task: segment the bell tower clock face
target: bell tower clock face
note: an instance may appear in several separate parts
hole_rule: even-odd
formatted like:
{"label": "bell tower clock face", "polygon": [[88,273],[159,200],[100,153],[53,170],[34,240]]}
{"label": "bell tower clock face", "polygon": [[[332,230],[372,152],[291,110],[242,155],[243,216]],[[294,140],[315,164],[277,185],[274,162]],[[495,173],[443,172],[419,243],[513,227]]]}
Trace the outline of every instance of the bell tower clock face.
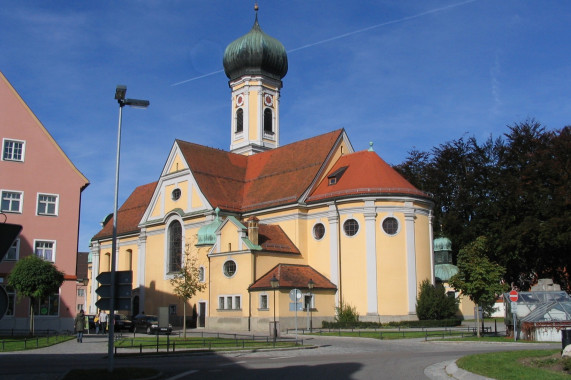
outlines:
{"label": "bell tower clock face", "polygon": [[267,106],[272,106],[273,104],[273,97],[269,94],[264,94],[264,104]]}
{"label": "bell tower clock face", "polygon": [[239,94],[236,98],[236,102],[237,106],[241,107],[242,106],[244,105],[244,98],[243,94]]}

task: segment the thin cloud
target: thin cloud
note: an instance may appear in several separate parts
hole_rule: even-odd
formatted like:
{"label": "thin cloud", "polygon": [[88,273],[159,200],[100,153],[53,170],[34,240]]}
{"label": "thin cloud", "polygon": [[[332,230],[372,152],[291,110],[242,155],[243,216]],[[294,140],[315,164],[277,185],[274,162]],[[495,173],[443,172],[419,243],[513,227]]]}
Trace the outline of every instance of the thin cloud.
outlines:
{"label": "thin cloud", "polygon": [[[341,39],[372,30],[382,27],[399,23],[415,19],[436,13],[441,12],[478,1],[479,0],[469,0],[462,2],[453,4],[443,7],[437,8],[406,17],[377,24],[339,35],[301,46],[287,51],[289,53],[295,52]],[[219,70],[172,84],[170,86],[176,86],[214,75],[221,73],[225,70]]]}

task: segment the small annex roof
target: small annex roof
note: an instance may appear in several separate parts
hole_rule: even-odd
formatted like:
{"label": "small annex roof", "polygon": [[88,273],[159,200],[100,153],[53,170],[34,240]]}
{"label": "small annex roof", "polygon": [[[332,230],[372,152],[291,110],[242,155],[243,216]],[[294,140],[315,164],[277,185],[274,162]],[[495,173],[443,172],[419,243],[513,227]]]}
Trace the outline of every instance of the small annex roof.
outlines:
{"label": "small annex roof", "polygon": [[[138,226],[141,219],[147,207],[154,192],[157,182],[147,184],[137,187],[119,209],[117,212],[117,235],[122,235],[139,232],[141,230]],[[109,238],[111,238],[113,233],[113,217],[107,218],[103,227],[91,240],[99,240]]]}
{"label": "small annex roof", "polygon": [[279,225],[259,224],[258,237],[258,241],[263,251],[281,253],[300,254],[299,250]]}
{"label": "small annex roof", "polygon": [[[336,162],[327,175],[316,187],[307,198],[307,202],[323,201],[327,199],[357,195],[382,194],[412,195],[427,198],[431,197],[426,193],[422,192],[415,187],[374,152],[366,150],[344,155]],[[339,180],[331,185],[327,178],[332,176],[345,166],[346,168]]]}
{"label": "small annex roof", "polygon": [[278,264],[249,287],[249,291],[264,290],[270,290],[272,289],[270,281],[275,275],[279,282],[279,289],[293,289],[295,288],[306,289],[310,279],[314,282],[313,290],[329,290],[336,291],[337,287],[328,279],[323,275],[308,265],[284,264]]}

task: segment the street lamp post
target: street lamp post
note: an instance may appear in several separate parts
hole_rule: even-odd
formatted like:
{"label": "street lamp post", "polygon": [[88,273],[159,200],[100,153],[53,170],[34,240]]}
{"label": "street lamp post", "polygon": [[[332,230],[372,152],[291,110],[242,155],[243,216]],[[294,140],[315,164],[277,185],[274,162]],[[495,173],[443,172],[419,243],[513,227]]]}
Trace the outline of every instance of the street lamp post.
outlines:
{"label": "street lamp post", "polygon": [[110,273],[111,272],[110,290],[111,294],[110,301],[110,309],[108,325],[110,326],[109,329],[108,353],[109,363],[108,371],[113,372],[114,343],[115,305],[115,276],[117,236],[117,215],[118,203],[119,181],[120,153],[122,118],[122,110],[125,105],[137,108],[147,108],[150,103],[148,100],[130,99],[125,98],[127,87],[119,84],[116,88],[115,98],[118,102],[119,106],[119,111],[118,130],[117,141],[116,164],[115,183],[114,198],[113,225],[112,240],[111,263]]}
{"label": "street lamp post", "polygon": [[311,292],[314,287],[315,284],[311,278],[308,283],[308,286],[310,298],[308,307],[310,312],[310,333],[312,333],[312,309],[311,305],[312,301],[312,294]]}
{"label": "street lamp post", "polygon": [[276,307],[277,309],[275,294],[276,290],[279,286],[279,281],[274,275],[270,280],[271,287],[273,288],[274,297],[273,308],[273,328],[274,326],[273,332],[274,344],[275,344],[277,337],[276,315]]}

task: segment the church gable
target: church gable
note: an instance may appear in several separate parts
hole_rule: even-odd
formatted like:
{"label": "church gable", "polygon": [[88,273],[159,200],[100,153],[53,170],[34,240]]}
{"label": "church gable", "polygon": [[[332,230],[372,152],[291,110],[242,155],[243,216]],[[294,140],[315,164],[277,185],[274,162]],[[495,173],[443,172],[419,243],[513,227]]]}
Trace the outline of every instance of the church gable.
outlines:
{"label": "church gable", "polygon": [[224,220],[216,232],[217,240],[215,245],[213,248],[212,253],[226,253],[245,250],[249,248],[249,245],[244,243],[244,238],[247,238],[247,228],[239,221],[235,217],[231,216]]}
{"label": "church gable", "polygon": [[140,224],[144,224],[155,221],[162,221],[168,214],[174,210],[182,210],[182,215],[187,214],[207,211],[212,209],[206,198],[202,193],[181,151],[177,141],[175,141],[164,167],[152,198],[142,219]]}

